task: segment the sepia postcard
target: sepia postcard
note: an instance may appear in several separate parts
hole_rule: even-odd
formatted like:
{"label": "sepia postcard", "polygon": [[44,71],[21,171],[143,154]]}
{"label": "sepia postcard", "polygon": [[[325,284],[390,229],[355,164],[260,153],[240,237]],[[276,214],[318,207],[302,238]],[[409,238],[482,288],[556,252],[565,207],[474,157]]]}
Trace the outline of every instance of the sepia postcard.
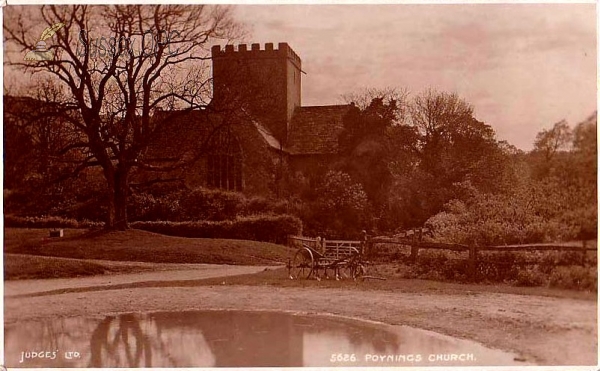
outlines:
{"label": "sepia postcard", "polygon": [[0,369],[239,368],[554,370],[598,370],[597,6],[593,3],[453,3],[125,4],[12,4],[3,4],[3,273]]}

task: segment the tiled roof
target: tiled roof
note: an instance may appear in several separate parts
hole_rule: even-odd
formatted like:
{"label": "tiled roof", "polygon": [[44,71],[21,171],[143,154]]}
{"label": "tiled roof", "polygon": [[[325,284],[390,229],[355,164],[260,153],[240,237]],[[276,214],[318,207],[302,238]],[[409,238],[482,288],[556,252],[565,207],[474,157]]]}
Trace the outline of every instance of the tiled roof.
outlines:
{"label": "tiled roof", "polygon": [[[181,157],[196,156],[203,151],[205,143],[210,136],[223,125],[223,118],[216,114],[211,114],[197,110],[181,113],[176,111],[160,113],[160,115],[176,114],[173,119],[157,118],[163,122],[144,154],[147,160],[162,161],[175,161]],[[239,136],[245,136],[242,126],[255,130],[261,135],[257,138],[264,141],[270,147],[276,150],[281,150],[281,144],[265,126],[252,119],[252,123],[233,123],[230,128]],[[253,137],[245,138],[240,137],[239,141],[250,140],[257,140]]]}
{"label": "tiled roof", "polygon": [[347,114],[351,107],[350,105],[333,105],[329,106],[314,106],[300,107],[296,108],[292,119],[288,141],[287,150],[292,154],[334,154],[338,152],[338,137],[343,128],[343,117]]}

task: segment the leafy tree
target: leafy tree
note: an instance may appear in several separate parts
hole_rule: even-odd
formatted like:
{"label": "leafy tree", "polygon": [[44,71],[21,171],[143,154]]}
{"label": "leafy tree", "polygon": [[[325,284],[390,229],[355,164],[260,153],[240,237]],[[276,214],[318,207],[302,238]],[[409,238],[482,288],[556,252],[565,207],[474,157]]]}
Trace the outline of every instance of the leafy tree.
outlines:
{"label": "leafy tree", "polygon": [[590,184],[596,184],[597,178],[597,113],[594,113],[592,116],[575,127],[573,135],[573,151],[574,159],[579,176],[583,178]]}
{"label": "leafy tree", "polygon": [[440,211],[445,203],[460,196],[462,191],[461,185],[467,182],[482,192],[497,192],[502,184],[500,179],[505,176],[507,154],[496,140],[494,131],[490,126],[475,119],[473,115],[473,108],[456,94],[428,90],[412,99],[409,105],[410,124],[417,133],[414,143],[414,149],[417,159],[412,169],[407,172],[395,174],[394,194],[396,200],[402,200],[403,206],[397,206],[396,209],[405,209],[404,226],[419,226],[430,216]]}
{"label": "leafy tree", "polygon": [[[7,8],[4,21],[5,41],[12,47],[21,48],[21,52],[31,49],[39,39],[38,20],[47,28],[62,24],[51,39],[54,44],[49,47],[51,59],[35,62],[23,61],[21,54],[8,63],[28,73],[50,76],[67,91],[55,103],[68,131],[75,133],[60,151],[67,156],[70,152],[79,161],[73,172],[78,173],[91,166],[99,166],[105,179],[108,193],[106,227],[121,229],[127,228],[127,202],[131,169],[138,168],[153,170],[169,170],[187,158],[181,158],[173,164],[163,167],[144,161],[142,155],[164,123],[191,110],[206,106],[210,98],[210,81],[206,62],[210,59],[207,46],[215,39],[229,40],[240,35],[239,26],[234,22],[229,7],[212,6],[160,5],[155,6],[131,5],[89,6],[85,5],[57,6],[52,5],[25,9],[14,7]],[[155,115],[158,110],[173,112],[168,115]],[[95,37],[92,32],[103,33]]]}
{"label": "leafy tree", "polygon": [[535,150],[542,153],[546,161],[550,161],[556,154],[559,150],[567,150],[571,144],[573,136],[572,132],[568,124],[564,119],[563,121],[558,122],[549,130],[543,130],[537,134],[534,144]]}
{"label": "leafy tree", "polygon": [[525,187],[517,189],[512,195],[504,194],[485,194],[478,192],[471,198],[465,201],[457,200],[452,200],[445,205],[445,210],[429,219],[425,224],[432,228],[437,239],[446,242],[485,245],[520,243],[541,242],[550,233],[544,225],[544,218],[537,214],[533,201],[534,196],[529,187]]}
{"label": "leafy tree", "polygon": [[7,116],[7,108],[16,105],[16,102],[9,103],[5,96],[4,127],[4,185],[5,189],[13,189],[24,184],[34,176],[35,172],[35,162],[36,156],[34,152],[34,140],[25,124],[16,117]]}
{"label": "leafy tree", "polygon": [[[509,156],[510,162],[512,186],[506,187],[495,193],[486,193],[474,187],[464,197],[454,199],[446,204],[443,211],[430,218],[427,222],[436,232],[436,237],[441,240],[452,242],[474,243],[483,245],[490,244],[544,242],[579,239],[597,239],[597,192],[596,177],[597,171],[596,148],[596,116],[595,115],[576,126],[573,137],[565,122],[558,123],[551,131],[545,130],[539,133],[536,140],[536,148],[527,156],[503,144],[503,149]],[[551,165],[545,173],[539,172],[540,159]],[[534,170],[528,172],[528,167]]]}
{"label": "leafy tree", "polygon": [[[577,238],[595,238],[597,234],[597,180],[596,113],[576,126],[572,132],[567,122],[558,122],[551,131],[545,130],[539,133],[536,142],[536,146],[531,156],[534,178],[537,182],[543,185],[546,192],[542,199],[547,209],[552,209],[561,223],[572,226],[578,230]],[[554,198],[558,198],[556,202],[550,203]]]}
{"label": "leafy tree", "polygon": [[[82,170],[73,178],[71,171],[73,166],[81,160],[77,151],[62,152],[77,135],[70,128],[67,121],[58,114],[60,108],[55,99],[63,93],[51,80],[34,80],[30,90],[32,97],[22,97],[4,96],[5,108],[4,112],[5,146],[5,211],[8,213],[40,216],[50,214],[82,219],[98,219],[98,212],[103,210],[102,205],[105,201],[105,193],[99,186],[102,177],[97,177],[98,173],[92,169]],[[90,202],[95,203],[95,208],[89,208],[86,204]]]}
{"label": "leafy tree", "polygon": [[329,171],[315,190],[315,195],[319,195],[310,203],[303,218],[308,234],[320,235],[327,238],[346,238],[359,236],[362,229],[366,229],[369,221],[369,202],[361,184],[354,182],[348,174],[340,171]]}
{"label": "leafy tree", "polygon": [[361,183],[373,208],[375,223],[381,229],[388,229],[391,206],[389,201],[394,172],[408,171],[414,163],[414,144],[417,138],[415,130],[404,123],[407,107],[407,94],[405,90],[384,89],[384,90],[367,89],[361,92],[350,94],[344,97],[357,107],[347,115],[344,122],[344,129],[339,138],[341,160],[337,167],[351,176],[354,181]]}
{"label": "leafy tree", "polygon": [[430,90],[414,98],[411,108],[411,123],[420,132],[420,139],[418,145],[421,169],[435,176],[440,185],[449,184],[470,180],[475,186],[492,190],[497,178],[502,170],[501,164],[504,159],[497,143],[494,130],[488,125],[475,119],[473,115],[473,108],[466,102],[454,94]]}
{"label": "leafy tree", "polygon": [[364,110],[357,110],[346,116],[344,124],[344,131],[340,134],[339,141],[342,158],[339,167],[344,171],[351,175],[354,180],[361,183],[364,187],[371,200],[377,203],[386,195],[386,189],[389,185],[390,179],[390,171],[388,166],[392,159],[395,144],[390,136],[395,134],[393,127],[396,121],[396,101],[392,100],[385,104],[382,98],[375,98]]}
{"label": "leafy tree", "polygon": [[573,133],[566,120],[559,121],[549,130],[545,129],[537,134],[534,144],[534,150],[532,154],[534,162],[534,171],[537,178],[542,178],[548,176],[564,163],[565,159],[563,155],[569,150],[573,139]]}
{"label": "leafy tree", "polygon": [[5,174],[7,178],[4,188],[14,188],[20,186],[28,186],[24,180],[35,183],[36,188],[49,180],[53,175],[64,170],[66,162],[73,161],[72,157],[63,157],[59,162],[60,151],[67,143],[74,134],[66,124],[66,120],[55,115],[59,108],[54,102],[62,95],[60,88],[48,80],[35,81],[31,89],[34,97],[19,97],[5,96],[4,127],[8,134],[5,138],[5,167]]}
{"label": "leafy tree", "polygon": [[357,107],[346,119],[344,129],[339,138],[342,159],[338,167],[362,184],[374,209],[378,227],[387,230],[403,227],[419,226],[432,215],[440,211],[446,202],[461,195],[464,190],[462,185],[467,183],[484,192],[498,192],[512,180],[514,170],[507,165],[507,160],[512,157],[515,149],[497,141],[493,129],[488,125],[475,119],[470,105],[455,94],[429,90],[409,100],[406,91],[400,90],[401,94],[394,95],[394,90],[379,91],[367,88],[362,94],[351,94],[345,98],[358,102]]}
{"label": "leafy tree", "polygon": [[406,105],[408,94],[405,90],[388,89],[364,89],[366,90],[347,94],[342,96],[344,100],[355,108],[346,117],[344,121],[344,129],[339,138],[340,152],[345,155],[349,154],[362,142],[366,139],[382,141],[388,128],[401,124],[405,118],[407,107]]}

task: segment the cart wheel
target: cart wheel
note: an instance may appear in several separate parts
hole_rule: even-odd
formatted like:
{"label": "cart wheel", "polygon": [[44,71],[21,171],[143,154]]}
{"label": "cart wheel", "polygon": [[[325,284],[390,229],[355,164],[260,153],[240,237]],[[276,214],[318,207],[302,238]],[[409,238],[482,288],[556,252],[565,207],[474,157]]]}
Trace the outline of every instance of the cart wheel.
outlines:
{"label": "cart wheel", "polygon": [[360,264],[353,265],[352,273],[352,277],[355,281],[358,280],[364,280],[364,277],[366,273],[366,268],[363,264],[359,263]]}
{"label": "cart wheel", "polygon": [[303,248],[303,249],[297,251],[294,257],[292,262],[290,275],[292,279],[306,279],[310,276],[313,271],[314,264],[314,260],[311,251]]}

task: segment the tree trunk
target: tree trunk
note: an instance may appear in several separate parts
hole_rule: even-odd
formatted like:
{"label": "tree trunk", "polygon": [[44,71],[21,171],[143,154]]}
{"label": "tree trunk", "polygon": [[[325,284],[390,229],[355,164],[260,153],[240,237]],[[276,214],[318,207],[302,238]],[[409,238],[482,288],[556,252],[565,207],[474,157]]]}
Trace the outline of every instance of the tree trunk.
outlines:
{"label": "tree trunk", "polygon": [[127,207],[128,191],[128,170],[117,169],[112,176],[108,176],[107,179],[109,190],[109,198],[107,222],[105,228],[113,230],[124,230],[128,229]]}

